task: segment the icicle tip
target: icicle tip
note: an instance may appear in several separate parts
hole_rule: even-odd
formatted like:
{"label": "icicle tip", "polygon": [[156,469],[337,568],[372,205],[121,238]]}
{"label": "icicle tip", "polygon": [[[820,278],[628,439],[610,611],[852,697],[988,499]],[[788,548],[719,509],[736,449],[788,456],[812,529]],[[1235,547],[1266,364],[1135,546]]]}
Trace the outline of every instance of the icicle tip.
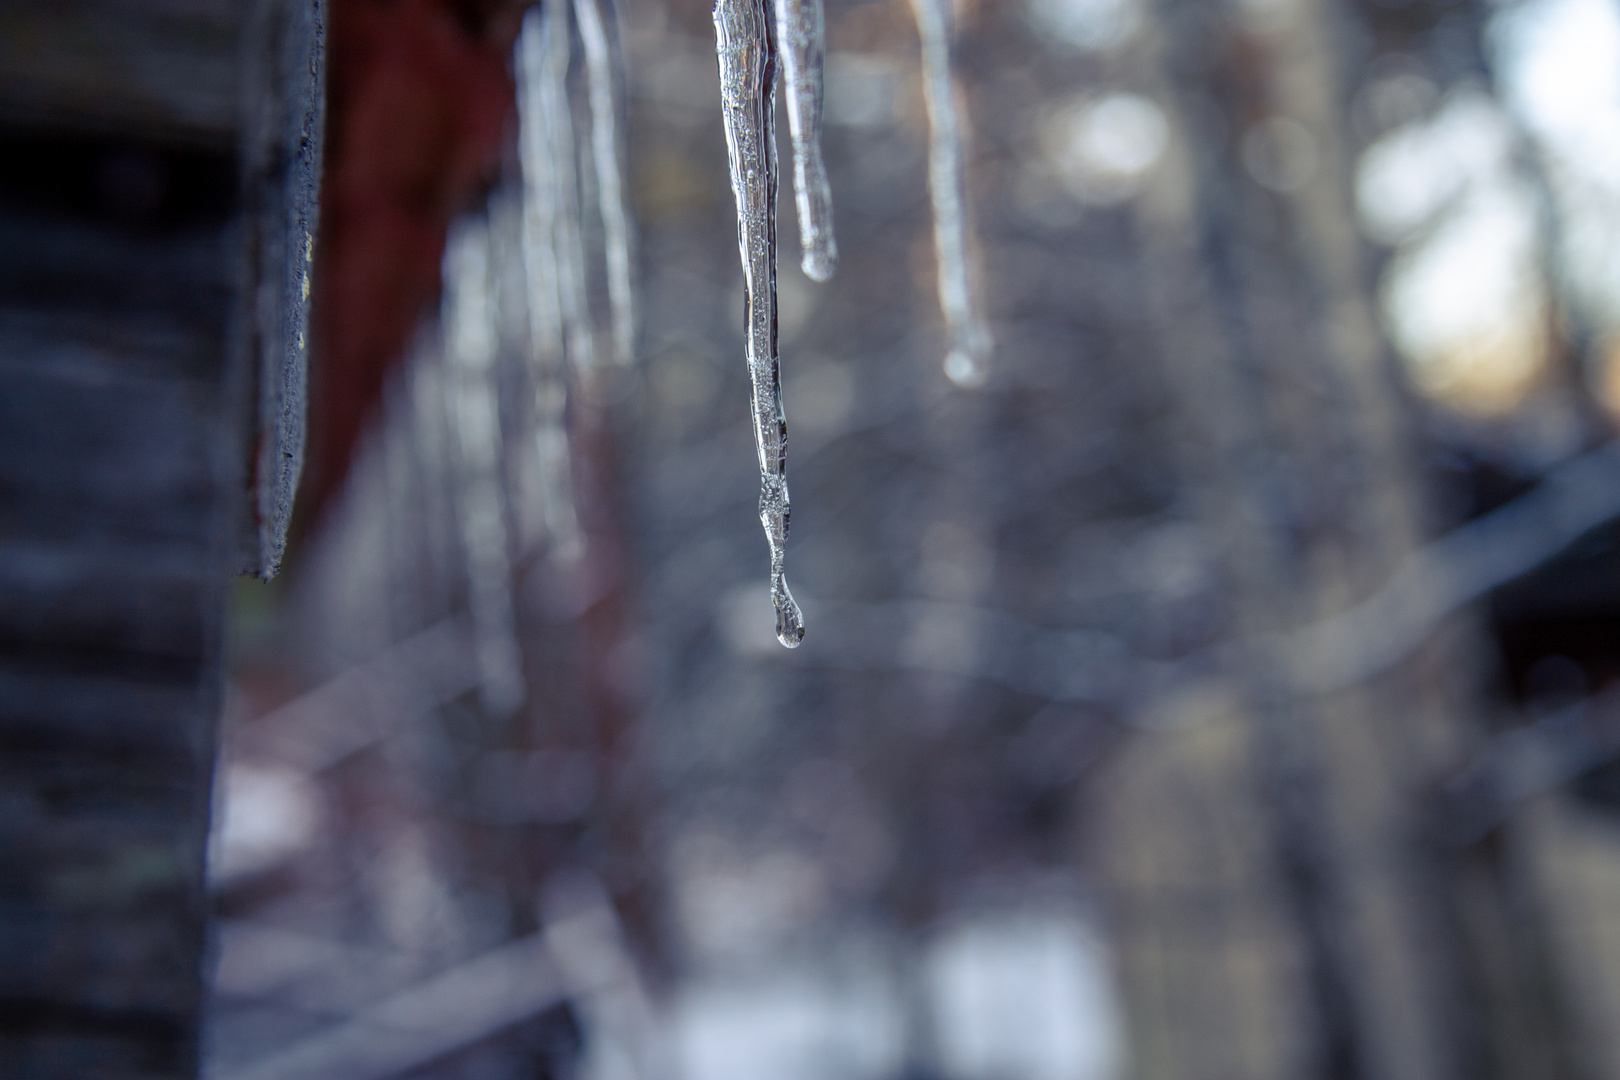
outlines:
{"label": "icicle tip", "polygon": [[801,267],[806,276],[817,282],[826,282],[833,277],[837,269],[838,259],[836,245],[830,241],[822,245],[805,248],[801,261]]}
{"label": "icicle tip", "polygon": [[795,649],[802,643],[805,633],[802,612],[783,581],[773,597],[776,610],[776,636],[780,643],[788,649]]}
{"label": "icicle tip", "polygon": [[954,383],[965,388],[976,388],[983,385],[987,377],[987,372],[983,363],[964,350],[954,349],[947,354],[943,365],[945,374]]}

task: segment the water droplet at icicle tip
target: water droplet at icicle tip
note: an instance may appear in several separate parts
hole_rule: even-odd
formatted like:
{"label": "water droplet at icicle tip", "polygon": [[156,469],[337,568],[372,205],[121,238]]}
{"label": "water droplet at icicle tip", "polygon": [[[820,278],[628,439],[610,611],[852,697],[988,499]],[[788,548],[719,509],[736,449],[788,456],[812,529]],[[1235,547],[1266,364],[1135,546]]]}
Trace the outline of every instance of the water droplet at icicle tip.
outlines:
{"label": "water droplet at icicle tip", "polygon": [[803,640],[805,632],[802,612],[788,589],[784,578],[778,575],[773,578],[772,587],[772,598],[776,613],[776,635],[778,640],[785,648],[796,648]]}
{"label": "water droplet at icicle tip", "polygon": [[777,615],[777,638],[787,648],[797,647],[804,635],[803,617],[788,588],[783,571],[790,513],[786,473],[787,429],[782,404],[777,340],[776,239],[777,157],[774,120],[777,55],[772,0],[717,0],[713,10],[731,186],[737,207],[739,249],[744,279],[746,356],[752,388],[752,415],[761,482],[760,515],[770,550],[771,592]]}

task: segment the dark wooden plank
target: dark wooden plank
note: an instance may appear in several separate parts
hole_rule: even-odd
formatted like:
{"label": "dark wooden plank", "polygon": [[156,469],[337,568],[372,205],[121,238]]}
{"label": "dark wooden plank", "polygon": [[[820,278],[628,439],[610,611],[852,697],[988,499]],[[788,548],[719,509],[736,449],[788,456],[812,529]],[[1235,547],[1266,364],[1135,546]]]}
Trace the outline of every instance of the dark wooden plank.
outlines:
{"label": "dark wooden plank", "polygon": [[242,4],[226,0],[8,0],[0,5],[0,118],[54,128],[68,126],[123,136],[133,133],[152,140],[201,142],[228,147],[234,140],[239,115],[237,46]]}
{"label": "dark wooden plank", "polygon": [[224,598],[233,570],[274,571],[301,459],[307,266],[320,161],[320,6],[304,0],[0,0],[0,1076],[173,1078],[195,1076],[205,946],[204,849],[220,686]]}
{"label": "dark wooden plank", "polygon": [[243,346],[257,378],[258,403],[253,434],[254,530],[240,539],[239,569],[268,578],[280,567],[303,461],[307,390],[307,334],[319,192],[324,111],[324,0],[260,0],[248,36],[245,98],[253,105],[245,113],[241,142],[244,158],[244,215],[248,253],[247,314]]}

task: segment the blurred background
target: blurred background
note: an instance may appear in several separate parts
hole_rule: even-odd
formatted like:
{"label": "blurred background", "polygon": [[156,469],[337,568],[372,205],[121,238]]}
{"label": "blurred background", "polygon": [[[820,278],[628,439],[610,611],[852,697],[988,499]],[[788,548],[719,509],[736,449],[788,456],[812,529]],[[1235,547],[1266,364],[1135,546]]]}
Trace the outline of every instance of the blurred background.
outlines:
{"label": "blurred background", "polygon": [[[826,137],[841,266],[826,285],[803,276],[789,188],[781,199],[780,334],[794,506],[787,567],[809,631],[793,652],[775,642],[743,357],[742,283],[707,0],[329,0],[321,215],[312,250],[309,452],[283,573],[231,587],[204,907],[211,920],[205,997],[174,1007],[199,1025],[203,1076],[604,1080],[1155,1080],[1620,1078],[1620,448],[1620,4],[1612,0],[956,0],[953,72],[963,127],[972,273],[996,347],[981,386],[946,377],[927,175],[929,131],[914,10],[901,0],[827,0]],[[191,229],[186,190],[145,202],[138,160],[106,181],[114,219],[159,236]],[[206,24],[231,5],[174,0],[168,17]],[[633,313],[614,262],[621,233],[632,252]],[[4,197],[38,215],[38,187],[6,181]]]}

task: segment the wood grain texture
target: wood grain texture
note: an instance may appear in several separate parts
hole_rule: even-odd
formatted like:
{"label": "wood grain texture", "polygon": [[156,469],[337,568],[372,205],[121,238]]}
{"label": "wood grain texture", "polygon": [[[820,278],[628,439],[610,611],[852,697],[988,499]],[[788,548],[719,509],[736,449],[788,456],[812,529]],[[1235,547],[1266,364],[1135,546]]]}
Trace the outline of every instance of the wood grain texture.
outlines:
{"label": "wood grain texture", "polygon": [[320,10],[312,1],[266,0],[256,8],[210,0],[29,3],[0,1],[0,1076],[177,1078],[195,1075],[205,947],[204,853],[220,686],[224,599],[232,571],[272,569],[278,558],[301,444],[305,287],[320,157]]}

